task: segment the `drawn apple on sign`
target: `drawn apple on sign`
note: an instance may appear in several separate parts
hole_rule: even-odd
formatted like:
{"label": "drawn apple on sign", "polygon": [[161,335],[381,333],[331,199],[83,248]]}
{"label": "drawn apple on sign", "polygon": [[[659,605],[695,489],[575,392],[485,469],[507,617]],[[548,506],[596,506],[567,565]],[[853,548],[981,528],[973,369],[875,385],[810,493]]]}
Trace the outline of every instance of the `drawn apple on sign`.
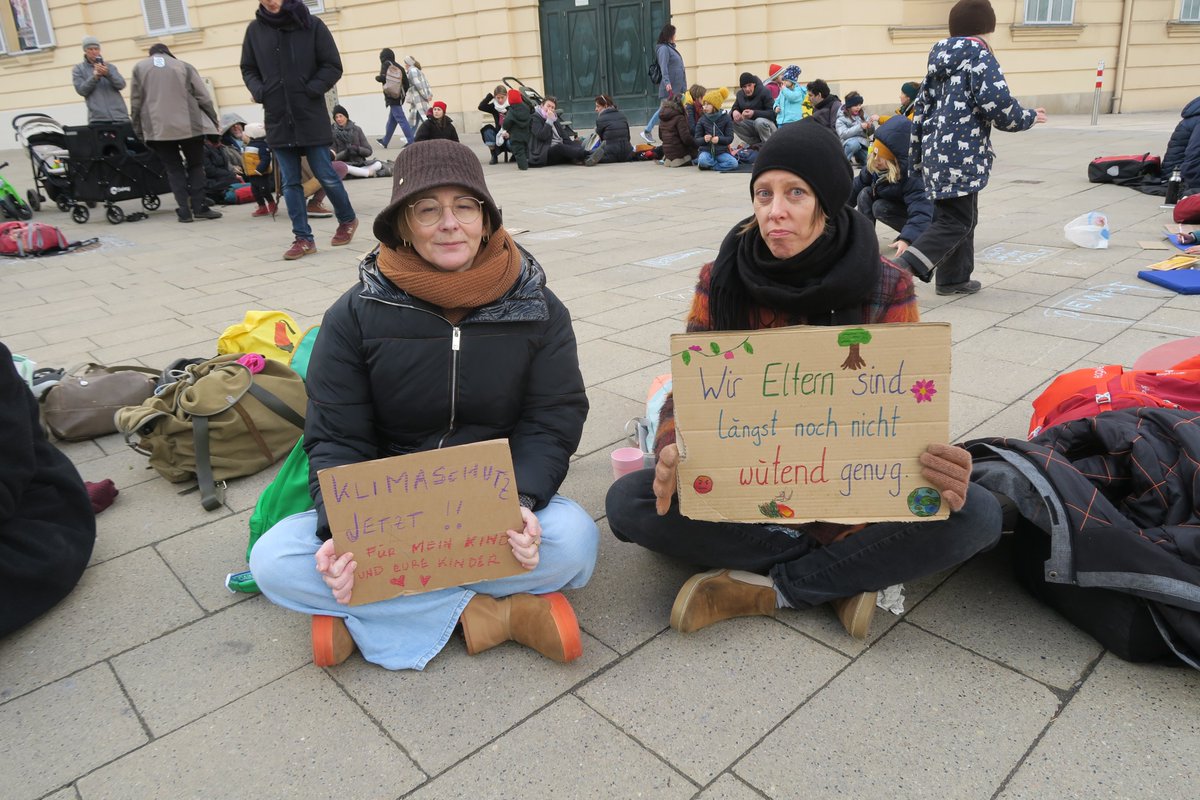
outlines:
{"label": "drawn apple on sign", "polygon": [[713,481],[710,476],[701,475],[696,478],[693,484],[694,490],[699,494],[707,494],[713,489]]}

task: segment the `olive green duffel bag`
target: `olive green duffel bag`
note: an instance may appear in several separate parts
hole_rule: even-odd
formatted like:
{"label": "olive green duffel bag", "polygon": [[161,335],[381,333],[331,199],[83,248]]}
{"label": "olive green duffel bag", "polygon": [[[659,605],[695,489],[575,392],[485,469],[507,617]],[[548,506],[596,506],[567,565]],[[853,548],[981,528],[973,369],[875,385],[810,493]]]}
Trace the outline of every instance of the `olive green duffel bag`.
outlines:
{"label": "olive green duffel bag", "polygon": [[307,400],[304,380],[288,366],[270,359],[262,359],[262,371],[255,373],[238,361],[244,354],[227,354],[187,367],[182,378],[139,405],[119,409],[113,419],[132,449],[149,457],[149,464],[171,483],[197,478],[203,507],[211,511],[221,506],[217,482],[258,472],[286,456],[303,432]]}

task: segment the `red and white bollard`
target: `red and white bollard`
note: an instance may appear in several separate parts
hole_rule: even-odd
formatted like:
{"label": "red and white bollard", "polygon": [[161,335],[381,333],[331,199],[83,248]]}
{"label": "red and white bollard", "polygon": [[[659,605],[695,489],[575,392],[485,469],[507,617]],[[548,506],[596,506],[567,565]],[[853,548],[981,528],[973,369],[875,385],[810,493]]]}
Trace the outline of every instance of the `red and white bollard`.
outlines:
{"label": "red and white bollard", "polygon": [[1096,72],[1096,76],[1091,123],[1092,126],[1097,125],[1100,106],[1102,83],[1103,85],[1104,60],[1100,59]]}

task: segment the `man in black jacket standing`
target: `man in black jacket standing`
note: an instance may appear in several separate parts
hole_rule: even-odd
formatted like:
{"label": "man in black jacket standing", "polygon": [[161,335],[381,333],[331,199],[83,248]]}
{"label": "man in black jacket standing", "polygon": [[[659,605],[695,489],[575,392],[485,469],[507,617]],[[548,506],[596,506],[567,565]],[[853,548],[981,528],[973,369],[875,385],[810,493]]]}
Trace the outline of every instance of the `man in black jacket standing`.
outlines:
{"label": "man in black jacket standing", "polygon": [[240,66],[244,81],[255,101],[263,105],[268,142],[280,168],[283,193],[296,240],[283,256],[290,261],[316,252],[301,181],[301,157],[305,158],[333,205],[339,225],[330,243],[334,246],[349,244],[359,223],[344,187],[332,165],[332,133],[323,95],[335,85],[342,73],[340,54],[326,25],[311,15],[302,0],[259,0],[260,6],[245,33]]}

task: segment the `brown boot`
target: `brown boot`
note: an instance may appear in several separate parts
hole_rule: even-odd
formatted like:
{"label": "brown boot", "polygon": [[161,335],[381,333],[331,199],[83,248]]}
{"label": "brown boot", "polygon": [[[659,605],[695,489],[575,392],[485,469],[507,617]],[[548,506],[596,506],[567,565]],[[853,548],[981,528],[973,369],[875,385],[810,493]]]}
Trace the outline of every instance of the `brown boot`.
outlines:
{"label": "brown boot", "polygon": [[670,621],[671,627],[683,633],[693,632],[719,621],[736,617],[761,615],[774,617],[776,612],[776,593],[770,577],[734,570],[715,570],[693,576],[681,588],[672,607]]}
{"label": "brown boot", "polygon": [[316,666],[321,667],[335,666],[343,662],[357,649],[355,643],[342,618],[324,615],[313,615],[311,629],[312,637],[313,661]]}
{"label": "brown boot", "polygon": [[831,601],[839,619],[850,636],[857,640],[863,640],[867,637],[873,617],[876,605],[877,592],[873,591]]}
{"label": "brown boot", "polygon": [[464,610],[460,618],[468,653],[474,655],[511,640],[526,646],[553,660],[564,663],[577,659],[583,653],[579,628],[574,612],[566,598],[560,592],[542,595],[519,594],[499,599],[480,594],[474,596]]}

